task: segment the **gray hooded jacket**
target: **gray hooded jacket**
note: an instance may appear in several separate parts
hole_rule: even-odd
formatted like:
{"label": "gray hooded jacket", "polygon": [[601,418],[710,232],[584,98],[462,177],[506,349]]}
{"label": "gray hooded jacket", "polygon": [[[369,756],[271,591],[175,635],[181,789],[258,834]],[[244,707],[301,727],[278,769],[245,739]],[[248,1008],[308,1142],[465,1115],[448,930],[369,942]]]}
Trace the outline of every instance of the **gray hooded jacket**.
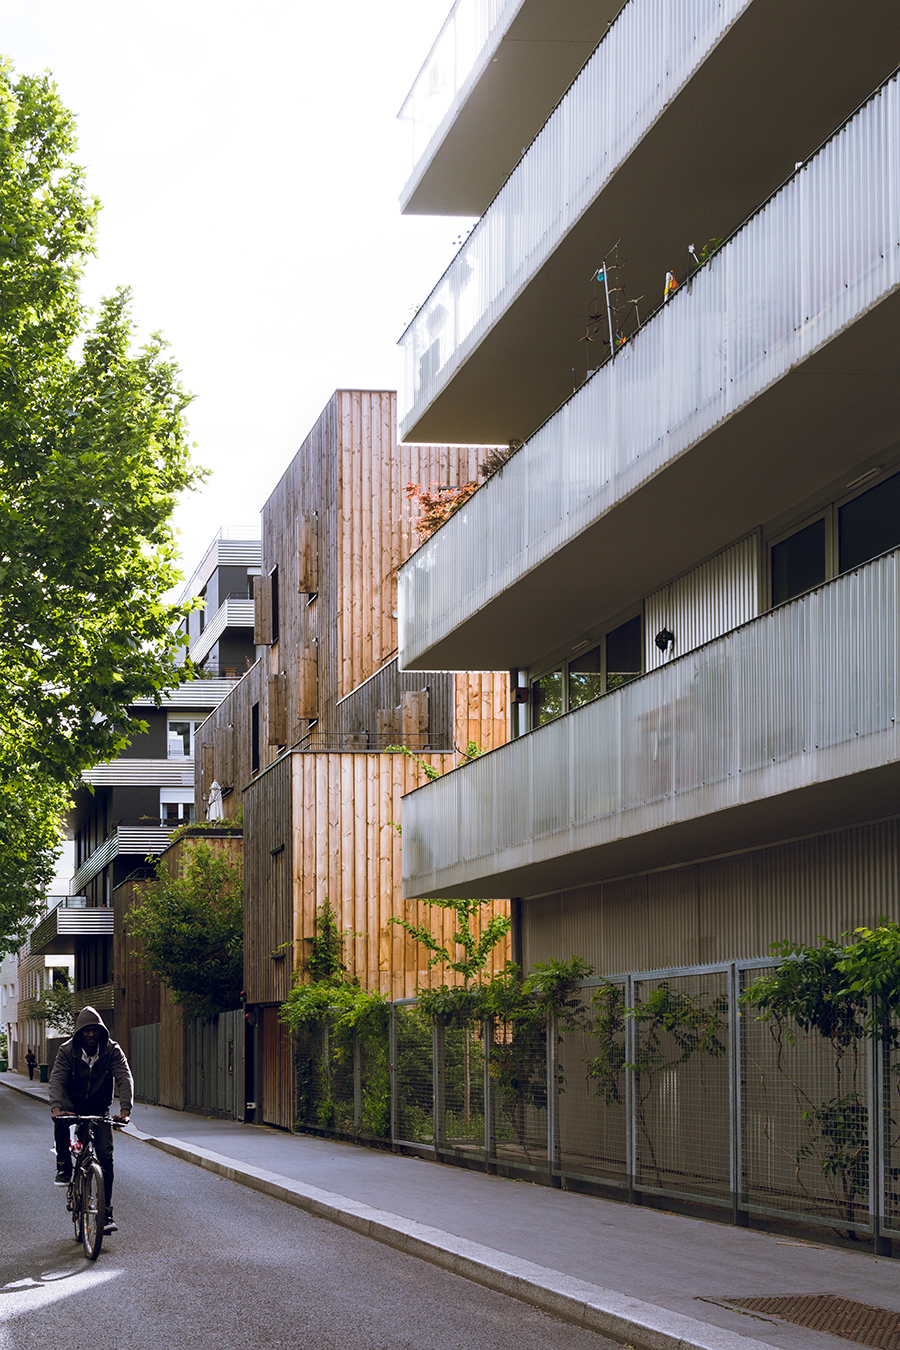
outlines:
{"label": "gray hooded jacket", "polygon": [[[127,1060],[119,1045],[112,1039],[94,1007],[86,1006],[77,1017],[74,1036],[59,1047],[49,1082],[50,1108],[59,1107],[65,1112],[86,1115],[104,1115],[111,1105],[114,1083],[119,1100],[121,1113],[129,1114],[133,1104],[133,1080]],[[97,1061],[91,1066],[84,1061],[80,1031],[89,1024],[98,1024],[101,1030],[97,1050]]]}

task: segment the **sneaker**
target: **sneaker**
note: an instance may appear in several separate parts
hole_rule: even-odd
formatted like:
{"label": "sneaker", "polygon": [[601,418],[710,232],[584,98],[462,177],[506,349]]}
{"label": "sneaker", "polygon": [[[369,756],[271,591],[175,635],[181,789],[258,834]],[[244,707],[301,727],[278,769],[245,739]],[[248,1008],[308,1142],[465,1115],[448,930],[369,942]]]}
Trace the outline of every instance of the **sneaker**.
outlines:
{"label": "sneaker", "polygon": [[58,1163],[56,1172],[55,1185],[64,1186],[70,1183],[72,1176],[72,1171],[71,1164],[62,1163]]}
{"label": "sneaker", "polygon": [[103,1231],[104,1235],[108,1235],[118,1231],[118,1226],[114,1219],[112,1206],[107,1208],[105,1221]]}

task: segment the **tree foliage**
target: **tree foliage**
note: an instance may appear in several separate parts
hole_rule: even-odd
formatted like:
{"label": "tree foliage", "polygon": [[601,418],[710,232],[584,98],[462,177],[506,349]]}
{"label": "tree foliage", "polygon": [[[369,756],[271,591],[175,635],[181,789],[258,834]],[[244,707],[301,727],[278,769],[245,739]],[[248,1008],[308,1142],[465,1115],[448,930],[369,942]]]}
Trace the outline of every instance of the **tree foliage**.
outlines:
{"label": "tree foliage", "polygon": [[241,868],[203,841],[185,849],[179,874],[172,878],[162,858],[157,863],[157,879],[148,886],[140,902],[130,910],[126,922],[130,936],[141,944],[137,954],[146,969],[169,988],[183,1015],[210,1021],[221,1012],[240,1007],[242,991],[243,951],[243,889]]}
{"label": "tree foliage", "polygon": [[29,1020],[44,1022],[48,1028],[56,1029],[69,1038],[74,1034],[77,1015],[72,1006],[72,994],[66,980],[52,983],[42,994],[40,998],[26,1015]]}
{"label": "tree foliage", "polygon": [[93,250],[98,203],[85,190],[82,171],[75,163],[74,121],[48,77],[14,76],[8,61],[0,66],[0,655],[4,676],[0,689],[0,851],[9,856],[0,866],[0,948],[14,945],[24,925],[33,920],[58,847],[54,822],[79,772],[118,753],[129,734],[143,728],[128,712],[135,699],[152,698],[185,678],[173,659],[181,646],[174,630],[183,611],[164,600],[178,578],[170,519],[178,494],[198,479],[190,463],[184,414],[188,400],[157,336],[135,354],[126,288],[105,301],[93,319],[79,294],[83,265]]}
{"label": "tree foliage", "polygon": [[456,898],[448,899],[427,898],[419,902],[427,905],[452,912],[455,916],[456,927],[451,940],[460,955],[451,954],[449,948],[440,942],[425,925],[413,923],[407,919],[393,918],[389,921],[402,927],[429,952],[428,967],[440,965],[462,976],[464,985],[468,986],[472,978],[484,970],[492,950],[510,932],[511,922],[508,917],[494,916],[477,932],[473,927],[473,920],[484,906],[493,903],[489,900]]}

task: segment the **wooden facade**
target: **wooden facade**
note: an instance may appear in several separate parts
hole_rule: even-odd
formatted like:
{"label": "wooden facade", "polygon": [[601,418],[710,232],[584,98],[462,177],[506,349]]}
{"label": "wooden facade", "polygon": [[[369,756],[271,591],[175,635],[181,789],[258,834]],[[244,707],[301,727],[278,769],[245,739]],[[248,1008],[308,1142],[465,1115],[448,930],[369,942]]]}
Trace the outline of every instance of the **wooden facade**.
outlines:
{"label": "wooden facade", "polygon": [[[150,980],[141,962],[141,942],[128,931],[128,914],[154,879],[154,874],[147,869],[135,873],[114,890],[114,958],[116,1009],[116,1037],[128,1057],[131,1052],[131,1032],[134,1027],[160,1023],[160,1086],[159,1105],[183,1111],[187,1102],[187,1032],[180,1007],[174,1003],[168,988]],[[235,865],[240,863],[243,851],[243,838],[205,833],[201,835],[185,836],[170,845],[160,856],[172,878],[179,875],[191,851],[200,843],[205,843],[217,853],[225,854]]]}
{"label": "wooden facade", "polygon": [[[274,1009],[287,995],[295,969],[302,964],[317,913],[327,898],[348,932],[347,965],[366,987],[399,998],[442,979],[440,970],[428,970],[422,951],[390,918],[425,919],[449,941],[452,927],[444,911],[424,912],[400,898],[401,796],[423,780],[421,767],[401,753],[383,753],[389,745],[406,745],[441,772],[456,765],[470,742],[489,750],[508,739],[509,674],[405,674],[397,671],[397,570],[418,544],[406,484],[455,486],[475,480],[486,447],[400,446],[397,441],[396,396],[389,392],[337,391],[262,509],[262,574],[255,588],[255,629],[260,657],[197,734],[197,802],[206,802],[213,779],[223,787],[225,816],[243,820],[245,839],[245,984],[248,1005],[256,1007],[257,1118],[289,1128],[294,1108],[283,1086],[290,1076],[287,1043],[273,1022]],[[504,943],[496,951],[497,968],[509,957]],[[503,900],[490,906],[489,914],[507,912]]]}

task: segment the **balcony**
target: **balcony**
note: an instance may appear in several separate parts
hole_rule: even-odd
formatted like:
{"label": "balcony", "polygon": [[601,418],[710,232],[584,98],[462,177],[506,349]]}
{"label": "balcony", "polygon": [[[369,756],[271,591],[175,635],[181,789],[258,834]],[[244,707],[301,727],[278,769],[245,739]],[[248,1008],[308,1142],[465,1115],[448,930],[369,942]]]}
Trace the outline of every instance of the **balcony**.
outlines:
{"label": "balcony", "polygon": [[203,631],[191,646],[189,656],[196,665],[202,662],[225,632],[229,629],[254,629],[254,601],[248,596],[227,596],[215,614],[206,624]]}
{"label": "balcony", "polygon": [[31,955],[71,953],[94,938],[113,935],[113,911],[109,908],[87,905],[85,897],[76,895],[62,898],[32,932],[29,943],[29,951]]}
{"label": "balcony", "polygon": [[99,765],[83,773],[83,781],[93,786],[144,786],[177,787],[194,785],[194,759],[186,756],[161,759],[134,759],[124,758]]}
{"label": "balcony", "polygon": [[167,846],[175,826],[170,827],[140,824],[118,825],[104,843],[91,853],[75,873],[71,884],[73,892],[78,892],[118,856],[129,855],[144,857],[162,853]]}
{"label": "balcony", "polygon": [[405,564],[400,573],[400,667],[404,670],[502,669],[524,666],[561,647],[658,586],[829,484],[896,440],[900,417],[900,173],[894,147],[900,138],[900,89],[894,77],[603,367]]}
{"label": "balcony", "polygon": [[398,116],[409,135],[410,175],[401,195],[401,209],[410,214],[480,215],[589,56],[621,6],[622,0],[606,0],[587,6],[575,0],[456,0]]}
{"label": "balcony", "polygon": [[900,670],[900,550],[884,556],[403,797],[403,896],[526,897],[888,816],[900,809]]}
{"label": "balcony", "polygon": [[517,165],[401,338],[403,369],[400,410],[401,439],[441,443],[499,443],[529,436],[573,390],[573,372],[585,371],[584,320],[594,276],[606,250],[621,239],[629,295],[661,300],[666,270],[684,273],[690,243],[728,235],[889,75],[896,61],[896,14],[888,3],[864,0],[848,25],[845,7],[832,0],[787,5],[781,0],[630,0]]}

